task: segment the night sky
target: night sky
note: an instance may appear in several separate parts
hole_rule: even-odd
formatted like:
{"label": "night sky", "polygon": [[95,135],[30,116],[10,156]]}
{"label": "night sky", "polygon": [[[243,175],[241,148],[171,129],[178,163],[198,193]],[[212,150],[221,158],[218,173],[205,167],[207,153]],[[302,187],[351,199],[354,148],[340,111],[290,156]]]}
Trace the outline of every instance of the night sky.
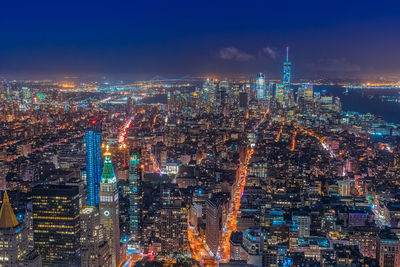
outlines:
{"label": "night sky", "polygon": [[294,77],[301,77],[317,73],[329,76],[342,75],[379,74],[400,73],[400,1],[245,1],[195,1],[191,0],[181,1],[47,1],[18,0],[14,1],[2,1],[0,20],[0,74],[98,74],[167,75],[174,76],[188,74],[247,74],[262,71],[267,73],[267,77],[277,77],[281,71],[285,46],[289,45]]}

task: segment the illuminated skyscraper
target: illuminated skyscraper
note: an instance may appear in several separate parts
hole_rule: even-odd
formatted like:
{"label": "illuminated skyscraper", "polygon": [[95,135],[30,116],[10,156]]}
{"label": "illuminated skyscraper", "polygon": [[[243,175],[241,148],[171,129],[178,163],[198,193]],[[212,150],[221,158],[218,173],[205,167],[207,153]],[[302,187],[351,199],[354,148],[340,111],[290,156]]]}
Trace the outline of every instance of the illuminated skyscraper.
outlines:
{"label": "illuminated skyscraper", "polygon": [[0,81],[0,99],[6,99],[7,97],[7,96],[6,93],[7,95],[6,89],[5,82]]}
{"label": "illuminated skyscraper", "polygon": [[256,87],[257,95],[257,99],[266,99],[266,95],[267,91],[265,81],[265,75],[263,73],[259,73],[256,80]]}
{"label": "illuminated skyscraper", "polygon": [[38,185],[32,189],[32,204],[33,220],[34,242],[35,249],[41,255],[45,266],[79,266],[80,230],[79,187],[75,186],[55,185]]}
{"label": "illuminated skyscraper", "polygon": [[102,175],[101,174],[100,189],[99,196],[100,224],[103,225],[105,232],[105,238],[109,244],[111,252],[112,260],[112,267],[118,266],[119,262],[120,250],[120,240],[119,217],[119,201],[118,194],[117,181],[112,164],[111,157],[111,153],[107,152],[105,153],[105,157]]}
{"label": "illuminated skyscraper", "polygon": [[221,80],[218,85],[218,89],[216,98],[216,102],[219,107],[223,107],[226,103],[226,99],[228,91],[229,91],[229,84],[228,80]]}
{"label": "illuminated skyscraper", "polygon": [[81,247],[81,267],[102,266],[111,266],[111,261],[110,248],[104,237],[104,229],[102,225],[100,225],[100,217],[97,208],[93,207],[87,207],[82,210],[80,215],[81,219],[81,235],[80,239]]}
{"label": "illuminated skyscraper", "polygon": [[287,92],[290,90],[291,86],[291,63],[288,59],[289,47],[286,47],[286,60],[283,65],[283,79],[282,81],[285,88],[286,93]]}
{"label": "illuminated skyscraper", "polygon": [[28,231],[29,229],[25,223],[25,221],[19,222],[16,217],[12,208],[6,191],[5,190],[3,197],[3,203],[0,212],[0,266],[17,266],[24,262],[24,258],[33,248],[29,246],[28,237]]}
{"label": "illuminated skyscraper", "polygon": [[284,85],[280,84],[276,84],[275,94],[275,98],[277,102],[281,105],[282,105],[285,99],[285,92]]}
{"label": "illuminated skyscraper", "polygon": [[11,98],[11,85],[9,83],[5,82],[3,82],[2,85],[2,95],[3,95],[5,99]]}
{"label": "illuminated skyscraper", "polygon": [[87,130],[85,135],[86,151],[86,167],[87,199],[87,206],[97,206],[99,203],[99,199],[98,194],[100,186],[101,168],[101,128],[100,123],[96,120],[92,120],[90,129]]}
{"label": "illuminated skyscraper", "polygon": [[170,253],[176,252],[183,253],[187,253],[188,245],[187,216],[187,208],[183,205],[182,200],[182,196],[180,193],[178,188],[174,186],[166,185],[161,189],[162,199],[162,207],[160,211],[159,222],[158,228],[160,232],[160,238],[162,250],[163,252]]}
{"label": "illuminated skyscraper", "polygon": [[211,106],[215,106],[217,98],[217,87],[215,82],[214,81],[214,80],[207,79],[203,86],[203,94],[206,99]]}
{"label": "illuminated skyscraper", "polygon": [[6,84],[7,92],[7,96],[8,98],[12,98],[13,96],[13,92],[12,87],[10,83],[8,83]]}
{"label": "illuminated skyscraper", "polygon": [[129,197],[129,220],[131,237],[128,246],[128,252],[134,252],[138,250],[141,236],[140,226],[141,216],[141,202],[142,198],[141,189],[141,178],[140,161],[140,157],[138,153],[132,153],[129,163],[129,190],[130,188]]}
{"label": "illuminated skyscraper", "polygon": [[313,84],[311,83],[304,83],[306,84],[301,84],[303,85],[299,88],[298,97],[303,100],[307,102],[312,102],[313,100]]}
{"label": "illuminated skyscraper", "polygon": [[26,87],[22,87],[23,94],[23,98],[27,100],[31,98],[31,93],[30,88]]}

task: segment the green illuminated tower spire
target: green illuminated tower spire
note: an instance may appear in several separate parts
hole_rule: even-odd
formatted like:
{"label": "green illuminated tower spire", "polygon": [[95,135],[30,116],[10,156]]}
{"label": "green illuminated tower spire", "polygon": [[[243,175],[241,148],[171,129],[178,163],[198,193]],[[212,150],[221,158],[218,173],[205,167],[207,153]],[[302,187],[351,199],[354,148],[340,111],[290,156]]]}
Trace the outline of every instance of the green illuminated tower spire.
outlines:
{"label": "green illuminated tower spire", "polygon": [[105,237],[109,244],[111,252],[112,260],[112,266],[115,267],[119,266],[120,252],[119,209],[119,199],[118,194],[117,181],[112,164],[111,158],[111,154],[107,149],[105,156],[103,171],[101,176],[99,196],[100,224],[102,224],[105,230]]}
{"label": "green illuminated tower spire", "polygon": [[101,183],[105,183],[112,184],[116,183],[116,179],[114,171],[112,164],[111,157],[111,153],[107,150],[106,154],[105,152],[105,157],[102,174],[101,177]]}

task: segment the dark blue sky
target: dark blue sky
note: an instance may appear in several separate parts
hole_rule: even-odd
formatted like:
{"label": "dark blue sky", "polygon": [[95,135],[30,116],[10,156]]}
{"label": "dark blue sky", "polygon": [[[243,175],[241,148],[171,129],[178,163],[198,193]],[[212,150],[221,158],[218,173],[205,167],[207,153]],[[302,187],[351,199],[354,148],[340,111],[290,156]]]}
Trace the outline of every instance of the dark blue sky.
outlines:
{"label": "dark blue sky", "polygon": [[271,78],[280,74],[285,45],[289,45],[295,74],[299,77],[317,73],[333,76],[341,74],[356,75],[363,73],[400,73],[400,1],[258,1],[254,0],[230,1],[196,1],[192,0],[180,1],[49,1],[15,0],[2,3],[0,18],[0,73],[63,74],[82,74],[95,73],[118,74],[160,74],[167,75],[225,73],[249,73],[265,71]]}

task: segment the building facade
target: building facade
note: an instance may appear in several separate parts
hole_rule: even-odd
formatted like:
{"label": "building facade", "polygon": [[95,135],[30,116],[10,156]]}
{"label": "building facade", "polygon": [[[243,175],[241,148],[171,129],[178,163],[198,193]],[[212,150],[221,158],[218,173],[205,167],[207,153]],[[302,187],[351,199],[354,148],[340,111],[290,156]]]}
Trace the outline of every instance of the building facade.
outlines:
{"label": "building facade", "polygon": [[131,236],[128,245],[128,252],[132,251],[133,252],[138,251],[139,247],[139,243],[141,238],[140,224],[141,220],[141,203],[142,199],[141,186],[141,178],[140,161],[140,157],[138,153],[133,153],[130,158],[129,165],[129,224]]}
{"label": "building facade", "polygon": [[76,186],[54,185],[39,185],[33,188],[32,193],[33,224],[34,236],[34,246],[37,251],[42,257],[44,266],[79,266],[80,262],[79,256],[80,244],[79,240],[80,234],[80,220],[79,197],[79,188]]}
{"label": "building facade", "polygon": [[87,130],[85,134],[86,154],[86,173],[87,195],[87,206],[98,206],[99,202],[98,192],[100,187],[101,169],[101,130],[100,123],[94,119],[91,123],[91,128]]}
{"label": "building facade", "polygon": [[100,217],[97,208],[93,207],[87,207],[82,210],[81,215],[81,235],[80,239],[81,247],[81,267],[102,266],[111,266],[111,258],[110,251],[108,243],[105,239],[104,233],[104,229],[102,225],[100,225]]}
{"label": "building facade", "polygon": [[119,262],[120,254],[120,238],[119,215],[119,201],[118,192],[117,181],[112,164],[111,158],[111,154],[107,151],[105,155],[103,170],[101,178],[100,187],[99,198],[100,224],[104,227],[105,233],[105,240],[109,243],[112,259],[112,266],[118,266]]}
{"label": "building facade", "polygon": [[5,190],[3,197],[3,203],[0,212],[0,266],[8,267],[9,266],[17,266],[24,263],[24,257],[33,249],[29,246],[28,237],[28,233],[29,229],[25,223],[25,221],[20,222],[18,221],[12,208],[6,191]]}
{"label": "building facade", "polygon": [[262,100],[266,99],[267,90],[265,80],[265,76],[263,73],[259,73],[256,80],[256,85],[257,99]]}

